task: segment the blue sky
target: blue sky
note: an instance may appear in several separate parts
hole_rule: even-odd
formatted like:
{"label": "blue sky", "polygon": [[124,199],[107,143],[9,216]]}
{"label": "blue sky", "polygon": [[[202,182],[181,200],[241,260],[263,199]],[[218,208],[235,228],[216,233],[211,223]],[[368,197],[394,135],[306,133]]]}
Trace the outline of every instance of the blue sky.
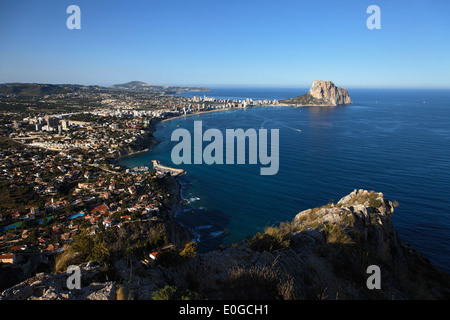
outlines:
{"label": "blue sky", "polygon": [[[377,0],[331,1],[286,1],[212,0],[172,1],[132,0],[128,1],[40,0],[1,0],[0,5],[0,83],[11,82],[71,83],[109,85],[137,80],[153,84],[219,86],[260,86],[309,87],[314,79],[331,80],[340,86],[351,87],[418,88],[450,88],[450,1],[381,1]],[[66,28],[67,7],[74,4],[81,8],[81,30],[70,30]],[[374,4],[381,8],[381,30],[370,30],[366,27],[367,7]]]}

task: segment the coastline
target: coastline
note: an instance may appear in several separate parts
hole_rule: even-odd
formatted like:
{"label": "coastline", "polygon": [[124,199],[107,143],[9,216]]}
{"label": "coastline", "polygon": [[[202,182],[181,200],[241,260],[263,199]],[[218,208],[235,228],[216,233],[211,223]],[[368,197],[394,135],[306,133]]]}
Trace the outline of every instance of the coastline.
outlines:
{"label": "coastline", "polygon": [[[168,206],[166,214],[172,231],[171,234],[173,237],[172,241],[178,245],[183,245],[191,239],[194,239],[194,235],[176,219],[177,212],[179,211],[180,207],[183,203],[182,190],[182,185],[179,181],[179,176],[173,176],[169,174],[165,179],[167,189],[171,200]],[[151,122],[151,126],[146,136],[147,142],[144,150],[133,151],[122,154],[115,158],[115,161],[120,165],[120,160],[126,157],[135,155],[152,150],[156,146],[161,142],[153,135],[156,130],[156,126],[162,121],[159,119],[155,119]],[[165,120],[171,120],[172,118]],[[122,166],[127,167],[128,166],[121,165]]]}
{"label": "coastline", "polygon": [[214,112],[225,111],[229,111],[237,109],[246,109],[244,108],[224,108],[222,109],[218,109],[202,111],[191,113],[183,115],[176,116],[161,120],[159,121],[162,123],[168,121],[177,119],[185,117],[203,114]]}
{"label": "coastline", "polygon": [[[192,242],[197,240],[196,234],[177,220],[177,215],[182,207],[182,205],[186,205],[186,201],[183,197],[183,187],[179,180],[180,176],[174,176],[170,175],[166,178],[168,190],[171,200],[167,213],[167,218],[171,221],[176,223],[179,227],[179,229],[183,235],[179,236],[184,239],[188,233],[189,234]],[[136,151],[128,152],[117,157],[115,161],[119,162],[123,158],[149,151],[160,143],[162,142],[153,136],[156,131],[158,124],[173,120],[191,116],[205,114],[215,112],[247,109],[249,108],[236,107],[234,108],[224,108],[195,112],[184,115],[175,116],[164,119],[158,119],[156,118],[151,121],[151,126],[146,136],[150,143],[145,145],[145,149]],[[289,105],[263,105],[266,107],[283,107]],[[262,105],[257,107],[263,107]],[[153,166],[151,166],[152,170]]]}
{"label": "coastline", "polygon": [[[179,225],[184,234],[190,234],[191,240],[196,242],[196,236],[195,232],[178,221],[177,216],[183,205],[186,205],[186,201],[183,197],[183,186],[179,180],[179,176],[174,176],[170,175],[166,178],[168,182],[168,192],[172,200],[167,211],[167,218]],[[127,153],[118,157],[117,160],[126,157],[149,151],[160,143],[163,142],[154,137],[154,133],[156,132],[158,125],[164,123],[164,122],[191,116],[223,111],[230,111],[238,109],[247,109],[249,108],[236,107],[234,108],[224,108],[194,112],[183,115],[174,116],[164,119],[153,118],[150,126],[146,135],[150,143],[145,146],[146,150],[140,150]],[[254,106],[257,107],[289,107],[296,108],[302,106],[288,105],[268,105]],[[153,164],[150,168],[154,171]]]}
{"label": "coastline", "polygon": [[131,148],[123,149],[119,151],[119,155],[115,158],[116,161],[120,161],[120,159],[126,157],[130,156],[149,151],[161,142],[152,134],[156,131],[156,125],[160,122],[159,118],[151,121],[150,126],[147,133],[144,137],[142,144],[142,147],[145,149],[139,150],[132,150]]}
{"label": "coastline", "polygon": [[308,104],[304,105],[294,104],[279,104],[275,105],[265,104],[266,105],[261,105],[248,107],[244,108],[243,107],[225,108],[209,110],[190,113],[184,115],[180,115],[164,119],[158,119],[158,121],[162,123],[165,122],[185,117],[204,114],[208,113],[224,111],[240,110],[251,109],[249,108],[268,107],[275,107],[273,108],[282,107],[290,107],[294,108],[305,107],[331,107],[344,106],[342,105],[320,105]]}

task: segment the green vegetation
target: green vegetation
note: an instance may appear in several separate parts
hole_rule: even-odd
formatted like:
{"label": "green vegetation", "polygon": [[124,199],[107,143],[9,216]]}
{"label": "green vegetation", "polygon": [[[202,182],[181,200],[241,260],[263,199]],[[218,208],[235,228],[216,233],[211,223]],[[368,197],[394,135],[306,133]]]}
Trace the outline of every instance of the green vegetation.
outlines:
{"label": "green vegetation", "polygon": [[376,195],[371,195],[369,198],[369,206],[373,208],[379,208],[382,204],[382,203],[379,199],[378,200]]}
{"label": "green vegetation", "polygon": [[200,298],[199,294],[193,291],[186,289],[181,289],[174,286],[167,285],[165,286],[159,290],[154,292],[152,296],[153,301],[154,300],[200,300]]}
{"label": "green vegetation", "polygon": [[139,240],[135,243],[127,247],[126,251],[126,255],[135,257],[140,259],[145,258],[145,254],[152,251],[156,251],[160,250],[164,246],[170,244],[166,236],[160,233],[157,234],[150,237],[145,241]]}
{"label": "green vegetation", "polygon": [[197,254],[196,250],[197,246],[197,243],[193,241],[187,243],[186,244],[183,250],[181,250],[180,255],[184,260],[188,260],[192,258]]}
{"label": "green vegetation", "polygon": [[286,300],[295,299],[294,281],[292,277],[286,274],[280,273],[278,269],[271,266],[253,266],[248,269],[236,267],[231,270],[227,280],[227,286],[233,299],[244,299],[248,300],[255,299]]}
{"label": "green vegetation", "polygon": [[98,234],[90,236],[86,231],[84,231],[74,237],[73,243],[69,246],[68,250],[57,257],[55,264],[56,271],[65,271],[70,264],[79,264],[83,262],[93,261],[102,264],[106,264],[110,256],[110,253],[104,240]]}
{"label": "green vegetation", "polygon": [[281,102],[279,103],[288,104],[307,105],[325,105],[327,104],[323,101],[319,100],[315,98],[308,93],[305,94],[297,97],[296,97],[279,101]]}
{"label": "green vegetation", "polygon": [[333,225],[329,224],[331,225],[325,225],[324,228],[327,243],[331,243],[333,244],[337,243],[342,244],[352,244],[353,242],[348,235],[344,232],[343,228],[338,225],[334,224]]}
{"label": "green vegetation", "polygon": [[68,119],[68,120],[75,121],[88,122],[97,123],[101,123],[103,119],[104,120],[105,120],[104,117],[100,117],[89,113],[79,113],[81,114],[77,114],[71,115]]}
{"label": "green vegetation", "polygon": [[250,247],[254,250],[262,252],[263,251],[273,252],[289,248],[290,244],[290,235],[296,228],[294,224],[289,222],[281,223],[279,227],[267,227],[263,233],[259,232],[254,237],[249,240]]}
{"label": "green vegetation", "polygon": [[307,212],[297,219],[298,224],[297,227],[298,231],[302,231],[307,229],[310,228],[319,228],[323,225],[322,224],[319,220],[320,216],[319,212],[321,208],[315,208],[307,211]]}
{"label": "green vegetation", "polygon": [[160,251],[156,263],[165,267],[178,266],[189,261],[191,259],[196,256],[196,242],[189,242],[185,244],[183,249],[181,250],[175,247],[171,247],[170,249]]}
{"label": "green vegetation", "polygon": [[75,90],[77,88],[74,86],[58,85],[46,84],[24,83],[14,83],[12,84],[4,84],[0,85],[0,94],[14,94],[20,96],[42,96],[52,94],[64,94]]}
{"label": "green vegetation", "polygon": [[[382,201],[380,200],[379,195],[372,190],[370,192],[366,192],[360,193],[356,196],[354,196],[351,200],[347,202],[347,205],[350,206],[354,204],[354,203],[367,204],[371,207],[374,208],[378,208],[383,205]],[[398,205],[398,202],[396,202],[396,205]]]}
{"label": "green vegetation", "polygon": [[33,187],[28,185],[24,182],[20,183],[18,182],[12,185],[9,181],[2,181],[0,184],[0,209],[3,211],[12,210],[25,211],[25,206],[43,206],[45,200],[40,196],[34,192]]}

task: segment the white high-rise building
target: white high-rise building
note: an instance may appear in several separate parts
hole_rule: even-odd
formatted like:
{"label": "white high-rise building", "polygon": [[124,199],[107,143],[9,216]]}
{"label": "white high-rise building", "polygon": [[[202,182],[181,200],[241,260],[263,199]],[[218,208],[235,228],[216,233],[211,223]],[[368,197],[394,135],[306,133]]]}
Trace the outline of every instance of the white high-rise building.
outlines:
{"label": "white high-rise building", "polygon": [[61,124],[62,130],[69,130],[69,121],[67,120],[61,120]]}

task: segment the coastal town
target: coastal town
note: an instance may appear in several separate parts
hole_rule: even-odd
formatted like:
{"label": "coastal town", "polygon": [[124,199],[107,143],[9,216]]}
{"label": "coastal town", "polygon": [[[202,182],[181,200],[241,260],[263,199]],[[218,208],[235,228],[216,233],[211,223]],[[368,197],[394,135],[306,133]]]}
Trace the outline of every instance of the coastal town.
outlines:
{"label": "coastal town", "polygon": [[[80,233],[91,235],[107,230],[114,230],[134,221],[152,221],[162,222],[173,219],[173,208],[178,200],[169,180],[184,172],[166,166],[155,161],[147,166],[129,169],[118,164],[120,157],[147,150],[158,143],[152,134],[158,121],[199,113],[279,103],[275,100],[234,100],[195,96],[190,98],[161,93],[120,90],[106,92],[96,89],[80,93],[58,93],[35,97],[10,94],[2,94],[1,130],[0,173],[0,277],[20,268],[25,277],[39,270],[57,255],[66,250]],[[14,284],[3,280],[1,289]]]}
{"label": "coastal town", "polygon": [[[126,310],[147,315],[161,314],[171,319],[243,317],[285,318],[309,313],[349,314],[348,303],[327,301],[389,301],[389,308],[398,303],[402,313],[419,313],[420,304],[399,301],[450,300],[450,199],[445,191],[450,189],[450,45],[448,35],[450,1],[379,1],[372,3],[357,1],[193,1],[0,1],[1,18],[0,85],[0,305],[3,311],[31,312],[33,317],[56,310],[45,306],[63,303],[72,317],[118,317],[116,304],[133,306]],[[387,316],[392,309],[367,307],[371,315]],[[10,308],[23,304],[31,308]]]}
{"label": "coastal town", "polygon": [[[180,97],[169,93],[90,89],[77,101],[65,86],[44,90],[46,94],[24,95],[15,89],[3,94],[0,86],[0,300],[122,300],[253,299],[315,299],[324,293],[323,275],[336,298],[375,299],[431,297],[439,299],[448,295],[449,278],[410,247],[402,244],[392,224],[392,214],[398,203],[387,200],[381,192],[357,189],[335,202],[302,211],[290,222],[282,222],[279,227],[269,227],[237,243],[222,245],[208,252],[200,252],[194,229],[187,228],[175,216],[184,210],[188,201],[181,197],[181,185],[177,177],[185,172],[153,158],[146,166],[128,167],[121,165],[121,157],[148,150],[160,143],[153,135],[159,122],[209,112],[268,105],[281,107],[286,101],[223,100],[204,96]],[[370,287],[359,289],[367,282],[360,272],[375,263],[385,266],[387,278],[401,280],[383,284],[388,290],[374,293]],[[72,266],[81,271],[84,284],[75,290],[67,283]],[[319,100],[320,105],[339,102],[317,98],[311,91],[295,100]],[[411,283],[418,281],[425,290],[416,295]],[[386,262],[407,267],[390,268]],[[416,270],[427,276],[418,280]],[[328,84],[321,82],[312,88]]]}

